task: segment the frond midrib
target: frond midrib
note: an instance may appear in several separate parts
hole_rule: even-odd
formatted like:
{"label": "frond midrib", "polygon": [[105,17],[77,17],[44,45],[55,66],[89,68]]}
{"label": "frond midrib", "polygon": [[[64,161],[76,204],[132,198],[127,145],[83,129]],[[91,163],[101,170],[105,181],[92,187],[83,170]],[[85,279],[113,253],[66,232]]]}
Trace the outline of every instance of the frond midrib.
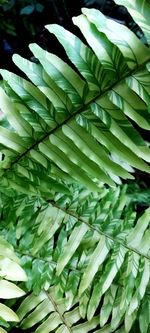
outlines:
{"label": "frond midrib", "polygon": [[90,104],[95,102],[100,98],[101,98],[106,95],[109,91],[126,79],[132,75],[135,74],[142,69],[146,67],[145,66],[150,60],[150,56],[149,59],[148,59],[140,65],[129,72],[128,75],[123,76],[122,78],[118,80],[114,83],[107,89],[89,101],[89,102],[78,109],[60,124],[58,126],[51,130],[38,140],[26,150],[15,159],[10,165],[7,169],[3,169],[3,170],[6,174],[10,169],[11,171],[12,166],[16,164],[17,163],[33,149],[41,143],[52,134],[56,132],[58,130],[64,125],[67,124],[73,120],[76,116],[84,111],[84,108],[88,107]]}
{"label": "frond midrib", "polygon": [[67,322],[64,317],[64,315],[60,312],[58,307],[55,301],[52,296],[53,295],[50,295],[46,290],[45,292],[47,296],[47,297],[53,305],[55,310],[59,315],[61,320],[62,320],[62,324],[64,324],[67,328],[70,333],[74,333],[73,332],[71,328],[67,323]]}
{"label": "frond midrib", "polygon": [[[49,199],[47,202],[53,207],[54,207],[60,210],[66,214],[67,214],[72,217],[76,218],[77,221],[85,224],[89,227],[88,228],[95,231],[101,235],[105,236],[106,238],[111,240],[115,243],[122,245],[124,247],[129,251],[131,251],[137,254],[141,257],[143,257],[149,260],[150,260],[150,257],[147,255],[142,253],[136,249],[130,246],[128,246],[125,242],[118,239],[117,238],[110,235],[103,231],[101,231],[97,228],[86,221],[80,216],[72,212],[71,213],[69,209],[66,209],[58,205],[52,201],[52,203]],[[26,256],[27,254],[28,253],[24,253]],[[31,255],[31,257],[36,257]],[[19,252],[22,254],[24,254],[21,252]],[[39,259],[38,256],[37,259]],[[18,251],[17,252],[19,253]],[[29,255],[30,257],[30,254]]]}
{"label": "frond midrib", "polygon": [[150,260],[150,257],[146,255],[141,253],[137,250],[129,246],[125,243],[121,242],[121,240],[115,238],[102,231],[101,231],[86,221],[81,217],[77,215],[76,214],[71,212],[68,210],[66,210],[59,206],[53,203],[51,204],[54,208],[55,207],[70,215],[70,216],[75,217],[78,221],[87,225],[90,229],[95,231],[99,233],[101,235],[106,236],[104,237],[108,238],[114,242],[118,243],[128,249],[128,250],[133,252],[149,260]]}
{"label": "frond midrib", "polygon": [[[53,265],[57,266],[57,262],[53,260],[49,260],[47,256],[46,258],[36,256],[29,253],[25,252],[19,250],[14,247],[15,251],[15,253],[19,255],[20,256],[28,256],[33,259],[42,261],[46,263],[55,264]],[[68,264],[67,263],[66,268],[77,273],[78,274],[83,274],[82,270],[80,269],[78,269]],[[121,287],[122,289],[123,287],[123,285],[117,281],[117,284],[115,281],[114,285],[115,284]],[[150,292],[147,292],[144,294],[150,296]],[[148,259],[149,260],[150,260],[149,256]],[[142,254],[139,255],[142,256]]]}

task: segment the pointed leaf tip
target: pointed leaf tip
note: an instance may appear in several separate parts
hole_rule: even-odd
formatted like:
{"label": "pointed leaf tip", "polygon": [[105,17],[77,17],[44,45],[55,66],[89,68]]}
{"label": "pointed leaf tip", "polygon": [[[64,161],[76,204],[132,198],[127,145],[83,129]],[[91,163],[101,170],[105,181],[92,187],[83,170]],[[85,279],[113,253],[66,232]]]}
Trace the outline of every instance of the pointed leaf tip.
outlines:
{"label": "pointed leaf tip", "polygon": [[33,49],[38,49],[38,50],[43,48],[39,47],[41,46],[36,43],[30,43],[29,46],[30,50]]}
{"label": "pointed leaf tip", "polygon": [[12,59],[13,62],[17,65],[18,60],[20,60],[21,56],[18,54],[13,54]]}
{"label": "pointed leaf tip", "polygon": [[49,24],[44,27],[50,32],[54,33],[56,28],[60,27],[59,26],[58,24]]}
{"label": "pointed leaf tip", "polygon": [[81,12],[86,15],[87,14],[89,14],[90,13],[90,9],[83,7],[82,9],[81,7]]}

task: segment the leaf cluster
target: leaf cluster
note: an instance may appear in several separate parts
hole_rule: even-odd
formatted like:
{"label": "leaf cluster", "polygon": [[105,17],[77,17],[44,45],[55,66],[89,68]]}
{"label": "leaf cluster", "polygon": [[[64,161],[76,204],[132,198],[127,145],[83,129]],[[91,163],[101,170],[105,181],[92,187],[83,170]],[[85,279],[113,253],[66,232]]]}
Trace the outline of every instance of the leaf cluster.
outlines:
{"label": "leaf cluster", "polygon": [[[72,19],[82,32],[87,42],[83,43],[80,39],[59,25],[48,25],[47,29],[54,34],[63,46],[72,64],[72,67],[55,55],[44,50],[36,44],[31,44],[30,48],[38,61],[34,63],[17,55],[13,55],[14,62],[27,76],[30,81],[6,70],[0,70],[4,80],[0,90],[0,106],[4,115],[0,124],[0,147],[1,151],[0,176],[1,245],[0,250],[0,292],[3,297],[8,299],[6,303],[1,305],[1,324],[0,333],[12,331],[17,327],[23,331],[40,333],[58,332],[56,333],[81,332],[110,333],[108,332],[124,333],[133,332],[137,329],[142,333],[148,333],[150,321],[150,246],[149,242],[150,232],[150,208],[136,212],[136,205],[141,199],[145,206],[149,206],[149,189],[141,193],[135,184],[133,192],[128,182],[134,179],[134,169],[150,173],[150,154],[149,143],[141,137],[141,129],[148,133],[150,129],[149,101],[150,81],[150,60],[149,47],[145,45],[126,27],[107,18],[97,10],[83,8],[81,16]],[[150,42],[149,20],[150,6],[147,1],[116,0],[117,4],[125,5],[144,33],[148,46]],[[13,327],[11,323],[15,318],[21,321]],[[16,299],[26,293],[22,301]],[[18,255],[19,261],[13,251]]]}

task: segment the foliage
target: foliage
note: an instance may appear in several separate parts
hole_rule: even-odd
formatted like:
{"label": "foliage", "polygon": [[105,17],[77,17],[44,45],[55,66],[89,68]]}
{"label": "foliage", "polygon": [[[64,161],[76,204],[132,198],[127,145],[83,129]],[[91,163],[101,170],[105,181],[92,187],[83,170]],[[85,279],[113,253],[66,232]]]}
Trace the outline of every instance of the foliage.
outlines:
{"label": "foliage", "polygon": [[[143,308],[149,301],[148,291],[149,275],[149,262],[148,258],[150,246],[149,241],[149,209],[138,219],[133,209],[133,204],[126,191],[126,187],[111,189],[101,188],[101,194],[93,193],[75,185],[73,189],[73,195],[69,198],[65,195],[57,195],[53,201],[48,202],[23,195],[17,195],[12,199],[2,194],[1,200],[3,217],[1,233],[13,244],[16,252],[21,258],[22,267],[26,270],[28,279],[23,288],[30,293],[19,306],[17,313],[21,321],[20,327],[23,331],[30,328],[37,332],[48,332],[59,327],[58,331],[74,332],[88,332],[99,327],[99,321],[101,326],[106,326],[104,331],[115,331],[118,325],[122,327],[120,332],[124,332],[124,319],[127,333],[136,317],[140,319],[140,326],[145,320],[144,333],[148,327],[147,310],[143,312]],[[110,317],[111,312],[112,316],[111,323],[105,325]],[[100,310],[100,318],[98,313]],[[84,320],[83,325],[81,319]]]}
{"label": "foliage", "polygon": [[[44,10],[44,6],[39,2],[35,0],[30,1],[28,0],[21,1],[15,0],[10,0],[8,1],[3,1],[1,5],[2,7],[0,19],[1,25],[1,31],[7,35],[8,34],[9,35],[16,36],[17,34],[16,26],[16,22],[14,22],[13,18],[16,14],[20,15],[29,15],[33,14],[40,13]],[[24,16],[22,18],[22,22],[24,27],[29,30],[29,28],[31,32],[34,36],[36,31],[34,26],[31,24],[26,25],[26,17]],[[7,16],[8,16],[7,20],[5,20],[6,15]],[[11,17],[12,14],[12,19]]]}
{"label": "foliage", "polygon": [[7,1],[8,0],[0,0],[0,6],[3,6]]}
{"label": "foliage", "polygon": [[[105,17],[102,13],[94,9],[82,9],[82,15],[73,19],[74,24],[79,27],[89,46],[85,44],[77,37],[57,24],[48,25],[47,29],[56,36],[64,48],[72,65],[71,67],[55,55],[44,50],[36,44],[31,44],[30,49],[38,61],[34,63],[17,55],[12,56],[14,63],[26,74],[30,81],[6,70],[1,70],[3,82],[0,92],[0,106],[4,114],[0,124],[1,172],[0,182],[1,236],[13,246],[28,277],[20,286],[26,293],[22,300],[7,301],[6,306],[12,308],[21,321],[14,328],[40,333],[59,332],[89,332],[102,333],[108,332],[125,333],[137,331],[148,333],[150,322],[150,284],[150,246],[149,242],[150,230],[149,226],[150,218],[149,197],[149,189],[142,192],[136,186],[133,193],[130,187],[134,178],[134,168],[149,173],[150,152],[147,140],[142,138],[141,132],[147,133],[150,128],[149,102],[150,78],[150,57],[149,53],[150,33],[148,18],[150,11],[150,5],[142,0],[131,3],[127,0],[116,0],[117,4],[126,5],[137,24],[142,28],[147,42],[147,47],[126,27]],[[4,284],[9,277],[7,262],[3,261]],[[140,213],[136,213],[137,205],[141,199],[145,206]],[[1,326],[6,327],[6,318],[2,314]],[[7,326],[7,330],[13,333],[13,324]],[[6,249],[10,247],[7,242]]]}
{"label": "foliage", "polygon": [[0,28],[2,33],[9,39],[11,35],[16,37],[17,38],[18,29],[16,21],[14,21],[15,15],[19,16],[17,18],[18,22],[22,21],[22,25],[20,28],[30,35],[30,38],[38,33],[39,33],[41,25],[39,23],[39,28],[36,23],[36,19],[39,18],[43,21],[43,14],[45,14],[46,10],[52,10],[53,14],[55,17],[59,15],[59,5],[64,5],[64,7],[66,11],[66,16],[67,14],[67,10],[65,0],[60,0],[60,2],[58,5],[58,1],[46,0],[44,2],[39,0],[21,0],[23,1],[17,0],[1,0],[0,4],[1,8],[0,20],[1,26]]}
{"label": "foliage", "polygon": [[[0,235],[0,295],[1,299],[10,299],[19,297],[24,296],[25,292],[13,283],[9,281],[26,281],[27,277],[25,273],[21,267],[20,268],[18,257],[16,256],[12,246],[3,238]],[[9,322],[14,322],[12,321],[18,322],[20,318],[16,315],[14,311],[4,304],[0,302],[0,322],[4,327],[8,327],[10,326],[6,323]],[[2,333],[7,332],[1,328],[0,327],[0,332]]]}

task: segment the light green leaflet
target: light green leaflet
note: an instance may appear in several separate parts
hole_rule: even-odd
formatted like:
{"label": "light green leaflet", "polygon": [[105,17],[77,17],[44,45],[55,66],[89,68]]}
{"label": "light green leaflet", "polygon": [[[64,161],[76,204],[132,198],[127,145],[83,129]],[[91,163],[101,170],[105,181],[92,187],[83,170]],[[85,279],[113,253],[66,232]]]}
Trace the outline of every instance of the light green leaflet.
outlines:
{"label": "light green leaflet", "polygon": [[[76,18],[73,18],[73,22],[78,26],[84,35],[88,43],[92,48],[97,57],[100,61],[104,68],[109,71],[109,77],[105,79],[105,77],[103,80],[102,87],[106,88],[120,78],[123,77],[128,74],[129,70],[129,69],[122,54],[117,46],[110,41],[105,35],[98,30],[97,30],[95,25],[91,24],[87,17],[83,15],[80,16]],[[99,73],[100,77],[103,74]]]}
{"label": "light green leaflet", "polygon": [[[13,247],[2,237],[0,235],[0,295],[1,299],[6,299],[17,298],[22,296],[26,293],[19,287],[14,283],[10,282],[11,281],[25,281],[27,280],[27,276],[25,272],[21,267],[19,264],[20,263],[18,258],[15,254]],[[18,322],[20,318],[16,315],[14,311],[4,304],[0,303],[0,318],[6,322]],[[1,328],[0,327],[0,332],[2,333],[6,332]]]}
{"label": "light green leaflet", "polygon": [[19,264],[19,260],[17,256],[16,256],[12,246],[2,237],[0,235],[0,282],[1,294],[1,298],[5,298],[5,295],[7,299],[7,297],[9,293],[6,291],[6,296],[5,294],[5,289],[8,284],[8,288],[10,288],[10,292],[14,290],[14,294],[16,292],[15,291],[21,294],[21,293],[25,293],[19,288],[12,283],[5,280],[16,281],[26,281],[27,277],[24,270],[23,270]]}
{"label": "light green leaflet", "polygon": [[72,70],[70,66],[69,66],[65,63],[59,58],[55,55],[51,54],[44,50],[36,44],[32,44],[31,43],[30,48],[34,55],[39,59],[45,70],[63,91],[65,91],[71,100],[72,104],[77,108],[82,106],[83,104],[83,94],[85,87],[85,83],[76,72]]}
{"label": "light green leaflet", "polygon": [[33,63],[23,58],[18,55],[13,55],[13,59],[15,63],[30,79],[44,94],[49,100],[57,110],[57,114],[54,108],[54,110],[53,109],[54,115],[54,119],[59,123],[65,119],[70,114],[72,107],[71,103],[67,96],[55,83],[46,73],[41,65]]}
{"label": "light green leaflet", "polygon": [[82,239],[86,233],[88,229],[88,226],[84,225],[86,224],[81,224],[81,227],[80,225],[76,227],[75,228],[70,237],[67,244],[62,253],[58,261],[57,268],[57,274],[60,275],[62,271],[67,264],[70,259],[78,247]]}
{"label": "light green leaflet", "polygon": [[[98,116],[100,119],[106,126],[114,136],[126,146],[134,153],[139,157],[143,158],[147,161],[149,161],[150,151],[148,147],[146,145],[144,141],[137,131],[133,129],[133,132],[131,129],[131,125],[129,122],[120,111],[118,107],[122,107],[123,102],[115,92],[111,92],[110,95],[117,107],[118,108],[114,107],[114,104],[110,103],[107,97],[100,99],[93,105],[92,106],[92,110],[96,116]],[[148,173],[149,168],[149,166],[147,169]],[[120,104],[121,101],[121,106]]]}
{"label": "light green leaflet", "polygon": [[[136,92],[143,100],[147,105],[148,107],[148,112],[150,112],[149,110],[150,100],[149,93],[150,95],[150,76],[149,72],[146,68],[143,70],[137,72],[139,73],[135,73],[131,76],[126,79],[126,81],[130,88]],[[147,63],[147,67],[148,69],[148,65]]]}
{"label": "light green leaflet", "polygon": [[[108,19],[100,12],[98,10],[85,8],[81,11],[87,16],[88,20],[96,26],[99,31],[105,34],[111,42],[118,46],[118,47],[122,53],[126,60],[129,67],[133,69],[134,68],[139,64],[140,64],[149,59],[149,51],[135,35],[132,31],[127,28],[126,26],[118,24],[116,21]],[[134,3],[135,0],[133,0]]]}
{"label": "light green leaflet", "polygon": [[140,125],[143,129],[150,130],[150,116],[148,112],[147,113],[147,108],[144,102],[132,91],[126,86],[127,85],[122,83],[117,86],[118,87],[113,88],[109,95],[113,103],[115,104],[123,110],[126,115],[138,124],[139,127]]}
{"label": "light green leaflet", "polygon": [[51,312],[54,311],[54,307],[49,301],[46,297],[35,309],[35,310],[30,313],[29,316],[24,319],[22,323],[22,328],[26,329],[31,327],[35,325],[38,321],[42,320],[47,315]]}
{"label": "light green leaflet", "polygon": [[20,136],[25,137],[32,137],[32,129],[28,122],[23,119],[20,115],[14,104],[10,102],[10,100],[4,92],[2,88],[0,88],[1,100],[1,107],[7,118],[12,126]]}
{"label": "light green leaflet", "polygon": [[124,5],[128,10],[131,15],[137,24],[140,26],[144,33],[147,39],[148,45],[150,42],[150,34],[149,23],[150,9],[150,5],[148,1],[149,0],[131,0],[133,1],[127,0],[115,0],[116,4],[120,5]]}
{"label": "light green leaflet", "polygon": [[[72,141],[76,142],[76,144],[80,149],[83,153],[90,157],[91,160],[97,164],[97,166],[100,166],[103,171],[106,170],[108,174],[113,173],[120,176],[124,178],[129,177],[130,179],[130,175],[126,172],[119,166],[110,160],[107,154],[103,148],[102,146],[100,151],[99,146],[92,136],[83,130],[81,134],[81,129],[76,123],[72,121],[69,125],[70,126],[64,125],[62,129],[65,135],[67,135]],[[86,142],[89,142],[88,147],[86,143]]]}
{"label": "light green leaflet", "polygon": [[[84,44],[75,36],[63,28],[57,25],[50,25],[46,26],[49,31],[55,34],[55,35],[62,44],[65,49],[68,56],[72,62],[77,68],[81,74],[85,79],[93,95],[93,97],[99,93],[101,88],[103,91],[103,81],[107,80],[107,71],[104,70],[95,54]],[[86,94],[84,97],[88,101],[89,98],[88,93],[86,97]]]}
{"label": "light green leaflet", "polygon": [[1,256],[0,261],[0,275],[6,279],[13,281],[23,281],[27,280],[27,276],[26,276],[24,271],[23,270],[19,265],[18,263],[14,262],[8,258],[2,258]]}
{"label": "light green leaflet", "polygon": [[131,233],[127,238],[127,243],[131,246],[138,249],[142,238],[146,229],[147,229],[150,224],[150,208],[148,208],[138,221],[134,229]]}
{"label": "light green leaflet", "polygon": [[147,259],[143,260],[141,258],[141,262],[139,266],[139,271],[137,279],[138,287],[135,293],[134,293],[127,313],[130,315],[136,310],[140,303],[140,301],[143,297],[143,294],[144,296],[146,290],[146,286],[148,285],[150,277],[150,264],[148,260]]}
{"label": "light green leaflet", "polygon": [[23,140],[24,139],[21,139],[19,135],[1,126],[0,127],[0,136],[1,144],[5,145],[4,146],[9,148],[13,150],[18,153],[23,153],[25,150],[27,145],[26,144]]}
{"label": "light green leaflet", "polygon": [[145,298],[145,299],[142,305],[142,310],[140,314],[140,329],[142,333],[144,333],[148,331],[149,324],[150,320],[150,296],[147,295]]}
{"label": "light green leaflet", "polygon": [[0,237],[0,255],[8,258],[18,263],[19,261],[19,260],[14,251],[13,250],[12,244],[11,246],[3,237]]}
{"label": "light green leaflet", "polygon": [[[138,168],[142,170],[146,169],[149,173],[149,168],[143,160],[138,157],[140,153],[140,148],[137,155],[133,149],[134,145],[137,153],[137,147],[125,133],[126,129],[129,131],[130,129],[130,125],[126,118],[116,109],[117,112],[115,112],[115,106],[112,110],[111,115],[114,113],[115,118],[110,118],[109,110],[103,107],[98,107],[98,104],[93,104],[92,107],[93,115],[89,112],[84,112],[82,117],[81,115],[76,117],[77,123],[81,126],[87,131],[101,144],[108,149],[110,153],[114,152],[114,154],[119,155],[121,160],[128,163],[130,165]],[[117,164],[115,167],[118,175],[119,172]],[[130,145],[130,149],[128,148]]]}
{"label": "light green leaflet", "polygon": [[105,294],[103,303],[100,313],[100,326],[103,327],[107,322],[111,313],[111,311],[112,311],[115,298],[117,290],[117,286],[112,284],[111,286]]}
{"label": "light green leaflet", "polygon": [[[19,321],[19,317],[13,312],[15,311],[13,311],[5,305],[1,303],[0,304],[0,314],[2,318],[6,321],[12,321],[10,322],[14,321],[17,322]],[[1,333],[1,329],[0,327],[0,331]]]}
{"label": "light green leaflet", "polygon": [[[41,222],[42,222],[38,230],[38,241],[36,236],[35,238],[35,244],[32,250],[33,255],[35,255],[42,247],[47,241],[51,239],[56,232],[65,216],[65,213],[61,212],[63,211],[58,211],[58,209],[50,207],[49,208],[48,210],[47,208],[46,215],[44,211],[44,217],[42,213],[42,218]],[[47,232],[47,228],[50,230],[48,234]],[[55,220],[55,222],[53,225],[53,220]],[[39,219],[38,221],[39,224]],[[39,216],[37,217],[39,218]]]}
{"label": "light green leaflet", "polygon": [[[80,320],[81,317],[79,312],[79,308],[76,306],[73,310],[69,311],[66,310],[66,306],[65,299],[57,300],[55,293],[52,288],[50,293],[40,293],[38,297],[32,294],[27,297],[25,301],[24,300],[18,310],[18,314],[23,320],[21,325],[23,329],[29,328],[33,326],[34,324],[38,324],[42,318],[46,320],[33,332],[44,332],[42,331],[49,333],[55,329],[57,333],[80,332],[87,333],[91,329],[97,328],[99,318],[98,316],[93,318],[90,322],[86,321],[85,323],[81,324],[75,323]],[[27,318],[23,319],[25,315]]]}
{"label": "light green leaflet", "polygon": [[82,279],[80,284],[79,291],[79,296],[87,289],[94,277],[100,266],[106,258],[109,252],[110,248],[113,244],[113,242],[109,240],[108,242],[105,236],[101,236],[100,240],[93,254],[90,259],[90,261],[85,271]]}
{"label": "light green leaflet", "polygon": [[42,153],[48,158],[51,160],[53,160],[60,169],[61,167],[63,171],[67,173],[73,178],[79,182],[81,182],[87,187],[91,189],[91,191],[98,191],[98,187],[86,174],[82,169],[77,169],[75,164],[69,160],[63,152],[58,148],[57,148],[54,146],[48,141],[44,143],[40,143],[39,148]]}
{"label": "light green leaflet", "polygon": [[26,313],[30,312],[37,306],[45,299],[46,299],[46,295],[45,292],[41,292],[38,296],[36,296],[33,294],[31,294],[24,299],[24,301],[23,301],[18,309],[17,313],[21,321],[23,319]]}
{"label": "light green leaflet", "polygon": [[26,294],[25,293],[25,292],[11,282],[4,280],[1,279],[0,282],[0,290],[1,298],[4,299],[8,299],[20,297]]}
{"label": "light green leaflet", "polygon": [[87,314],[89,319],[91,319],[92,318],[99,303],[104,292],[108,290],[116,275],[118,271],[118,267],[119,269],[122,265],[124,261],[124,258],[126,253],[126,249],[122,247],[118,246],[118,243],[115,247],[114,245],[114,252],[113,252],[111,257],[108,261],[106,270],[104,272],[102,277],[99,282],[95,285],[93,291],[89,304],[88,308],[88,312]]}
{"label": "light green leaflet", "polygon": [[[77,138],[76,138],[75,142],[73,139],[75,136],[67,134],[68,132],[69,134],[69,129],[64,128],[63,126],[63,131],[57,131],[57,135],[51,135],[50,138],[51,142],[64,152],[69,158],[69,159],[79,167],[81,167],[94,178],[98,178],[97,179],[101,178],[102,181],[103,177],[107,182],[107,177],[98,164],[97,164],[91,159],[90,159],[88,155],[85,155],[86,149],[87,151],[86,144],[85,146],[82,141],[82,146],[86,148],[84,149],[81,150],[81,144],[79,150],[79,146]],[[107,161],[108,161],[107,154],[106,157]],[[73,143],[76,142],[76,145]],[[109,161],[110,164],[112,162],[110,161]]]}
{"label": "light green leaflet", "polygon": [[[52,128],[57,125],[55,121],[53,119],[51,115],[51,108],[52,108],[50,104],[42,92],[30,82],[18,76],[17,75],[5,70],[1,70],[1,74],[3,77],[8,83],[12,90],[10,90],[9,97],[13,97],[13,90],[17,95],[15,96],[16,100],[18,96],[18,103],[19,101],[19,97],[20,97],[24,104],[28,107],[33,110],[32,114],[35,120],[37,116],[37,126],[39,121],[40,125],[45,129],[48,124]],[[6,91],[8,91],[6,86]],[[29,111],[28,114],[30,114]],[[29,120],[30,122],[30,117]]]}
{"label": "light green leaflet", "polygon": [[0,333],[7,333],[5,329],[4,331],[4,329],[0,327]]}

